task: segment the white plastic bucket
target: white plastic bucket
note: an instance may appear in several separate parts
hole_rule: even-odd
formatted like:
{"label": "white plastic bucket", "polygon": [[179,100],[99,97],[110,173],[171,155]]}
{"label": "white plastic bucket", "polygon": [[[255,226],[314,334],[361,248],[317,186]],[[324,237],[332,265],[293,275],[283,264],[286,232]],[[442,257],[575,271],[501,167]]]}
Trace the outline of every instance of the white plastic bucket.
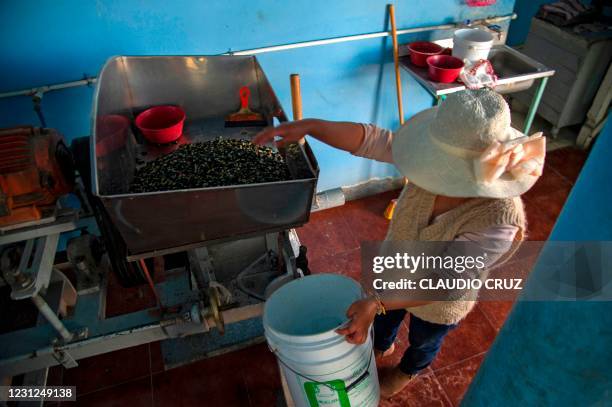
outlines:
{"label": "white plastic bucket", "polygon": [[330,274],[318,274],[295,280],[279,288],[265,303],[263,319],[266,339],[271,350],[276,355],[287,382],[292,397],[297,407],[378,407],[380,394],[371,338],[361,345],[354,345],[346,342],[345,337],[337,334],[335,330],[347,322],[346,311],[353,302],[361,297],[361,288],[355,281],[345,276]]}
{"label": "white plastic bucket", "polygon": [[466,59],[470,61],[476,61],[482,59],[488,59],[488,55],[493,43],[494,37],[490,32],[478,29],[461,29],[454,32],[453,39],[453,46],[452,55],[462,60]]}

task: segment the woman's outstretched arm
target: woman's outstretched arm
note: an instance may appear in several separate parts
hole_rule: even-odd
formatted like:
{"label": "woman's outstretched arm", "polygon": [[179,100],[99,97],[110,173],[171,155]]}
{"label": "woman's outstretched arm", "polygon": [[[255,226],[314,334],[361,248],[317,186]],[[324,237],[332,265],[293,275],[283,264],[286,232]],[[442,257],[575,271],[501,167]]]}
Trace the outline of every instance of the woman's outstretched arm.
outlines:
{"label": "woman's outstretched arm", "polygon": [[305,119],[297,121],[283,123],[276,127],[269,127],[260,132],[252,141],[256,144],[265,144],[274,140],[277,136],[281,138],[277,143],[279,147],[298,141],[306,135],[311,136],[329,145],[339,149],[354,153],[359,149],[363,142],[364,138],[364,128],[361,124],[350,122],[337,122],[314,119]]}

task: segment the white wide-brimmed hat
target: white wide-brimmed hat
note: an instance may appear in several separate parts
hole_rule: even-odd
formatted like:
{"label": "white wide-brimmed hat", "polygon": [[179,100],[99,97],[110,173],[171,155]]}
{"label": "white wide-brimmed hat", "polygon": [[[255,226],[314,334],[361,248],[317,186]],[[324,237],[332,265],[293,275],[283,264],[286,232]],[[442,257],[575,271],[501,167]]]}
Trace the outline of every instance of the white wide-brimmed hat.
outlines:
{"label": "white wide-brimmed hat", "polygon": [[529,137],[511,127],[510,109],[502,96],[489,89],[459,91],[448,96],[440,105],[418,113],[395,133],[392,148],[394,163],[410,182],[434,194],[456,197],[483,197],[498,198],[518,196],[530,189],[542,173],[545,153],[545,139],[540,132]]}

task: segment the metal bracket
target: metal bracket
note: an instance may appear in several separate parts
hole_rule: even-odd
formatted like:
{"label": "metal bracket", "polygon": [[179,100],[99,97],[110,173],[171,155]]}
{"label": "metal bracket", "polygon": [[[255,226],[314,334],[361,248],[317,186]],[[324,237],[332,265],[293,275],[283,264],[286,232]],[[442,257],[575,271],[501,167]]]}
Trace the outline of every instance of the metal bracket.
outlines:
{"label": "metal bracket", "polygon": [[204,292],[208,287],[210,282],[216,280],[214,272],[214,269],[207,247],[202,247],[187,251],[190,265],[190,269],[196,281],[196,283],[199,289]]}
{"label": "metal bracket", "polygon": [[53,358],[65,368],[73,368],[78,366],[78,364],[74,358],[65,350],[55,350],[53,353]]}
{"label": "metal bracket", "polygon": [[21,281],[17,281],[11,292],[11,298],[15,300],[30,298],[47,289],[51,278],[52,267],[59,237],[59,234],[52,234],[27,241],[15,274],[21,276]]}
{"label": "metal bracket", "polygon": [[71,336],[68,340],[62,337],[57,337],[52,340],[52,344],[59,347],[69,343],[74,342],[81,340],[87,339],[89,335],[89,329],[86,327],[82,327],[84,328],[77,329],[71,332],[70,331]]}
{"label": "metal bracket", "polygon": [[283,259],[289,270],[293,270],[294,274],[294,278],[298,278],[300,277],[297,270],[296,263],[296,258],[293,246],[288,234],[287,232],[281,233],[282,244],[282,248],[281,252],[283,257]]}
{"label": "metal bracket", "polygon": [[293,252],[293,256],[295,257],[299,256],[301,243],[295,229],[291,229],[287,232],[288,234],[288,238]]}
{"label": "metal bracket", "polygon": [[73,340],[72,341],[87,339],[89,335],[89,329],[86,327],[78,329],[77,329],[74,334]]}

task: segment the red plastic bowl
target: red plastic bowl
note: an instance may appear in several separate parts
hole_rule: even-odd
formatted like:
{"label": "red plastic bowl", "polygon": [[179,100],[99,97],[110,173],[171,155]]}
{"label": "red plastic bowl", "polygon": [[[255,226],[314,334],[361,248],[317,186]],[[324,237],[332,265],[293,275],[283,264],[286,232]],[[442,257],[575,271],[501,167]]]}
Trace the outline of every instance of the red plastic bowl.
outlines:
{"label": "red plastic bowl", "polygon": [[418,42],[409,43],[408,48],[410,52],[410,59],[412,63],[417,66],[424,67],[428,65],[426,61],[428,57],[441,54],[444,50],[444,48],[436,43],[420,41]]}
{"label": "red plastic bowl", "polygon": [[431,80],[442,83],[451,83],[455,81],[461,72],[464,66],[464,62],[460,59],[449,55],[435,55],[427,58],[428,70],[429,76]]}
{"label": "red plastic bowl", "polygon": [[135,124],[145,138],[150,142],[158,144],[164,144],[172,142],[181,137],[186,116],[184,110],[178,106],[164,105],[149,108],[141,113],[136,117]]}

